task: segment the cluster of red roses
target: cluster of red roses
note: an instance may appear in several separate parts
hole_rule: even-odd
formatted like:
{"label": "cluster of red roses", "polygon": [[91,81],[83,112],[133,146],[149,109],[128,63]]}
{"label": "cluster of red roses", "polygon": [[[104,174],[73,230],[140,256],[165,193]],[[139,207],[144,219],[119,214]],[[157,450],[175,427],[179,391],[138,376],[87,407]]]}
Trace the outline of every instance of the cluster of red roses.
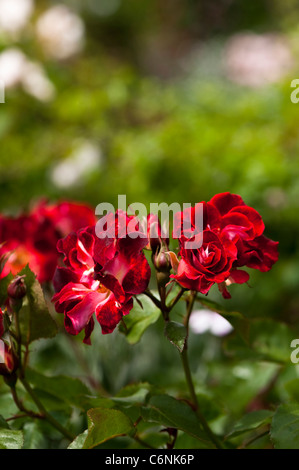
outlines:
{"label": "cluster of red roses", "polygon": [[[146,234],[138,224],[133,236],[121,233],[125,222],[125,227],[132,226],[133,217],[120,211],[105,217],[101,227],[113,225],[113,236],[109,236],[109,229],[98,234],[95,217],[89,208],[70,203],[64,203],[54,206],[40,205],[29,215],[15,219],[1,218],[0,223],[0,241],[6,242],[0,252],[12,251],[5,269],[17,273],[27,262],[42,282],[52,279],[56,293],[53,298],[57,312],[64,313],[66,331],[75,335],[85,329],[84,343],[90,343],[90,336],[94,326],[94,312],[104,334],[111,333],[124,315],[129,313],[133,305],[133,297],[144,292],[149,284],[151,270],[143,252],[143,248],[152,248],[156,270],[163,259],[170,282],[177,282],[184,288],[206,294],[213,284],[217,284],[224,297],[229,298],[227,286],[234,282],[241,283],[248,281],[250,274],[238,268],[245,266],[267,272],[278,259],[277,243],[263,236],[264,224],[258,212],[245,204],[240,196],[228,193],[215,195],[208,203],[203,202],[203,229],[200,234],[201,244],[200,248],[187,249],[185,243],[188,239],[180,229],[187,218],[191,228],[195,228],[195,207],[188,209],[175,215],[174,222],[174,238],[180,232],[178,257],[168,250],[168,239],[161,239],[161,229],[157,216],[149,214]],[[57,266],[61,253],[64,257],[64,266]],[[170,273],[172,265],[175,274]]]}
{"label": "cluster of red roses", "polygon": [[[203,202],[203,230],[200,234],[202,241],[202,246],[195,250],[185,249],[186,237],[179,238],[180,250],[179,254],[181,258],[177,265],[177,274],[172,276],[183,287],[206,294],[215,282],[226,299],[231,297],[226,287],[232,283],[243,283],[248,281],[249,276],[247,272],[236,268],[245,266],[265,272],[271,269],[272,265],[278,260],[278,242],[274,242],[263,235],[265,227],[262,219],[259,213],[251,207],[247,206],[239,195],[227,193],[222,193],[215,196],[207,203]],[[186,218],[194,225],[195,208],[194,207],[176,215],[174,224],[175,228],[181,225]]]}

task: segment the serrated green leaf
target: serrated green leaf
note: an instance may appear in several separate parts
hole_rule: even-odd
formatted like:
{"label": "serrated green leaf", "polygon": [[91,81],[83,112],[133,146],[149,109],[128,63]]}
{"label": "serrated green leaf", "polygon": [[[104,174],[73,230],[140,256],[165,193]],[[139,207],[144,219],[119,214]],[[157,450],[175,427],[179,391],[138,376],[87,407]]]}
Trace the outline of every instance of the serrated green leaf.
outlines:
{"label": "serrated green leaf", "polygon": [[0,431],[0,449],[21,449],[23,446],[24,440],[22,431],[21,431],[6,429],[1,428]]}
{"label": "serrated green leaf", "polygon": [[143,419],[148,422],[154,422],[166,427],[171,427],[182,430],[197,439],[206,443],[211,443],[205,432],[201,429],[201,424],[192,408],[186,403],[176,399],[168,395],[155,395],[149,401],[147,407],[143,407],[141,411]]}
{"label": "serrated green leaf", "polygon": [[88,449],[93,448],[108,440],[125,435],[131,435],[134,431],[134,426],[131,420],[121,411],[113,409],[106,409],[96,408],[88,411],[89,424],[87,436],[83,446],[84,449]]}
{"label": "serrated green leaf", "polygon": [[133,308],[127,316],[123,319],[126,326],[124,327],[121,323],[119,329],[119,330],[126,335],[127,341],[131,344],[136,344],[141,338],[144,333],[148,327],[157,321],[161,313],[159,308],[156,307],[153,303],[148,297],[144,295],[140,295],[138,298],[142,304],[143,308],[135,301]]}
{"label": "serrated green leaf", "polygon": [[226,437],[228,438],[232,438],[249,431],[253,430],[270,423],[274,412],[267,410],[258,410],[247,414],[240,419],[233,427]]}
{"label": "serrated green leaf", "polygon": [[168,321],[165,326],[164,333],[168,340],[178,349],[181,354],[184,348],[187,336],[187,331],[186,327],[182,324],[177,322],[172,321]]}
{"label": "serrated green leaf", "polygon": [[279,406],[276,411],[274,415],[272,420],[271,431],[271,439],[276,449],[299,449],[299,405],[295,404],[285,404]]}
{"label": "serrated green leaf", "polygon": [[82,433],[77,436],[74,440],[68,447],[68,449],[82,449],[87,437],[88,433],[88,429]]}

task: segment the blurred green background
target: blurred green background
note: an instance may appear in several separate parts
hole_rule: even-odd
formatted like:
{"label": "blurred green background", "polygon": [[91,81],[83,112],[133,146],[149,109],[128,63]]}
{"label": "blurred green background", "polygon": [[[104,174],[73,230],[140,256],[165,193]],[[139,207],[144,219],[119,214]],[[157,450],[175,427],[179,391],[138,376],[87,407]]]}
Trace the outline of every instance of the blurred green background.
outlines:
{"label": "blurred green background", "polygon": [[[250,317],[267,316],[296,326],[299,319],[299,271],[298,260],[299,238],[299,126],[299,105],[291,102],[291,81],[298,76],[299,3],[294,0],[278,1],[200,0],[72,0],[61,2],[20,0],[25,6],[23,21],[0,19],[0,77],[6,82],[6,104],[0,104],[0,209],[2,213],[17,213],[42,196],[52,200],[69,199],[86,202],[94,206],[105,201],[116,204],[118,194],[126,194],[128,203],[141,202],[148,206],[152,202],[197,202],[210,199],[216,193],[228,191],[240,194],[246,203],[260,211],[266,225],[265,235],[279,242],[280,260],[269,273],[251,272],[250,286],[231,286],[232,299],[223,301],[214,287],[210,296],[230,309],[236,309]],[[94,363],[95,373],[112,391],[134,379],[151,380],[169,386],[182,377],[175,351],[157,336],[153,327],[135,349],[116,339],[117,331],[108,338],[94,333],[95,345],[82,353],[90,359],[99,350],[102,358],[101,369]],[[234,364],[214,371],[213,361],[219,354],[221,340],[208,333],[193,338],[195,356],[193,367],[202,383],[211,374],[229,392],[226,405],[238,413],[252,398],[273,373],[271,368],[250,361],[237,370]],[[46,342],[39,344],[36,365],[47,364],[50,371],[63,369],[66,374],[72,371],[73,355],[62,339],[55,349]],[[69,355],[70,369],[61,363],[61,354]],[[112,360],[117,370],[117,377],[108,370]],[[165,359],[165,367],[161,366],[161,353]]]}

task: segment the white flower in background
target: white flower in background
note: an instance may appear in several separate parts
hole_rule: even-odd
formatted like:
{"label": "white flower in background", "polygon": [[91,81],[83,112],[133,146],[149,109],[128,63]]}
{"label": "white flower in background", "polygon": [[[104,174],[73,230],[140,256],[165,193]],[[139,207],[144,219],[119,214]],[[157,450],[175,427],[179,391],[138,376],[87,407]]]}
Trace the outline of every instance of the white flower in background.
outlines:
{"label": "white flower in background", "polygon": [[41,101],[48,101],[54,98],[55,94],[55,88],[51,81],[48,78],[42,66],[29,60],[25,54],[20,50],[16,48],[10,48],[0,54],[0,80],[3,81],[5,88],[9,89],[21,85],[26,92]]}
{"label": "white flower in background", "polygon": [[80,51],[83,45],[85,28],[84,29],[84,24],[80,17],[63,5],[56,5],[41,15],[37,21],[36,28],[37,35],[46,53],[53,58],[61,60],[67,59]]}
{"label": "white flower in background", "polygon": [[55,88],[51,81],[49,80],[40,64],[31,62],[27,62],[25,66],[24,73],[22,79],[22,84],[25,91],[36,98],[41,101],[47,102],[52,100],[55,95]]}
{"label": "white flower in background", "polygon": [[76,143],[76,147],[72,154],[66,159],[58,163],[52,170],[50,176],[52,183],[59,188],[67,188],[84,182],[85,178],[92,173],[92,171],[100,167],[102,159],[101,149],[94,143],[88,140],[80,140]]}
{"label": "white flower in background", "polygon": [[6,50],[0,54],[0,78],[4,83],[6,88],[11,88],[21,83],[24,71],[24,69],[27,59],[25,55],[22,51],[16,48],[11,48]]}
{"label": "white flower in background", "polygon": [[0,31],[10,34],[14,36],[22,29],[23,29],[26,25],[33,11],[34,5],[33,0],[0,0]]}
{"label": "white flower in background", "polygon": [[231,37],[226,46],[223,57],[225,72],[229,79],[236,83],[254,88],[276,82],[285,76],[291,70],[293,63],[293,58],[287,43],[282,37],[272,34],[266,34],[260,35],[252,33],[240,33]]}
{"label": "white flower in background", "polygon": [[209,332],[216,336],[224,336],[230,333],[233,329],[232,325],[224,318],[220,315],[207,309],[193,311],[190,317],[189,324],[192,331],[197,334],[201,334],[207,332]]}

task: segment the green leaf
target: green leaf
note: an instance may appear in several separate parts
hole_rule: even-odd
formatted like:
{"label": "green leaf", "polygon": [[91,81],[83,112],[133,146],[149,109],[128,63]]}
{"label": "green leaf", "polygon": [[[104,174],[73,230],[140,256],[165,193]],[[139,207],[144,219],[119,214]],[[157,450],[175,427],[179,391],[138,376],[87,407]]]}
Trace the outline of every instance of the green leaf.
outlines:
{"label": "green leaf", "polygon": [[26,372],[26,377],[30,384],[34,386],[35,390],[45,392],[59,399],[60,403],[63,402],[77,407],[84,410],[86,409],[85,404],[85,400],[88,401],[91,397],[91,393],[87,386],[80,381],[79,379],[65,376],[54,376],[52,377],[46,376],[32,369],[28,368]]}
{"label": "green leaf", "polygon": [[112,409],[106,409],[96,408],[88,411],[89,424],[87,436],[83,446],[84,449],[94,448],[102,443],[119,436],[128,435],[132,434],[135,430],[132,422],[125,414],[118,410]]}
{"label": "green leaf", "polygon": [[137,405],[144,404],[149,393],[149,388],[148,384],[138,384],[134,385],[130,385],[121,390],[116,396],[109,398],[116,403],[127,405]]}
{"label": "green leaf", "polygon": [[259,411],[254,411],[244,416],[234,425],[232,429],[226,437],[229,438],[235,437],[246,432],[251,431],[265,425],[270,423],[274,412],[267,410],[257,410]]}
{"label": "green leaf", "polygon": [[168,340],[178,349],[181,354],[184,348],[187,336],[187,331],[186,327],[182,324],[177,322],[172,321],[168,321],[165,326],[164,333]]}
{"label": "green leaf", "polygon": [[274,415],[272,420],[271,431],[271,439],[276,449],[299,449],[299,405],[295,404],[285,404],[278,407]]}
{"label": "green leaf", "polygon": [[167,395],[156,395],[150,399],[147,407],[142,408],[142,416],[145,421],[150,422],[154,422],[166,427],[170,427],[182,430],[183,431],[203,442],[210,443],[209,439],[205,432],[201,428],[201,424],[192,408],[186,403]]}
{"label": "green leaf", "polygon": [[22,340],[23,344],[28,344],[33,341],[40,338],[52,338],[57,334],[58,330],[55,322],[49,313],[44,297],[42,289],[34,274],[27,265],[20,273],[20,275],[25,275],[24,281],[27,288],[27,295],[23,302],[23,305],[19,312],[19,318]]}
{"label": "green leaf", "polygon": [[216,302],[209,299],[205,298],[198,297],[197,300],[205,307],[219,314],[225,318],[234,328],[240,335],[247,344],[249,340],[249,332],[250,324],[248,319],[244,315],[239,312],[233,311],[229,311]]}
{"label": "green leaf", "polygon": [[294,333],[288,325],[271,319],[252,319],[250,323],[249,345],[248,346],[243,342],[241,343],[235,338],[228,339],[224,345],[229,353],[237,353],[239,358],[272,362],[280,364],[290,364],[290,355],[292,351],[290,347],[291,342],[294,337]]}
{"label": "green leaf", "polygon": [[291,399],[297,402],[299,402],[299,379],[297,378],[285,383],[284,386],[290,396]]}
{"label": "green leaf", "polygon": [[0,415],[0,428],[9,429],[9,427],[5,419],[4,419],[2,415]]}
{"label": "green leaf", "polygon": [[135,344],[139,341],[146,330],[149,326],[157,321],[161,313],[159,308],[155,306],[151,300],[145,295],[139,295],[138,298],[142,304],[143,309],[135,300],[133,309],[130,312],[124,319],[125,327],[121,323],[119,329],[122,333],[125,333],[127,341],[131,344]]}
{"label": "green leaf", "polygon": [[82,449],[85,442],[88,434],[88,430],[85,430],[85,431],[77,436],[74,440],[68,447],[68,449]]}
{"label": "green leaf", "polygon": [[21,431],[6,429],[1,428],[0,431],[0,449],[21,449],[23,446],[24,440],[22,431]]}
{"label": "green leaf", "polygon": [[41,424],[42,424],[39,420],[28,421],[24,424],[23,428],[24,438],[24,449],[43,449],[47,448],[47,441],[46,437],[49,437],[44,431]]}

